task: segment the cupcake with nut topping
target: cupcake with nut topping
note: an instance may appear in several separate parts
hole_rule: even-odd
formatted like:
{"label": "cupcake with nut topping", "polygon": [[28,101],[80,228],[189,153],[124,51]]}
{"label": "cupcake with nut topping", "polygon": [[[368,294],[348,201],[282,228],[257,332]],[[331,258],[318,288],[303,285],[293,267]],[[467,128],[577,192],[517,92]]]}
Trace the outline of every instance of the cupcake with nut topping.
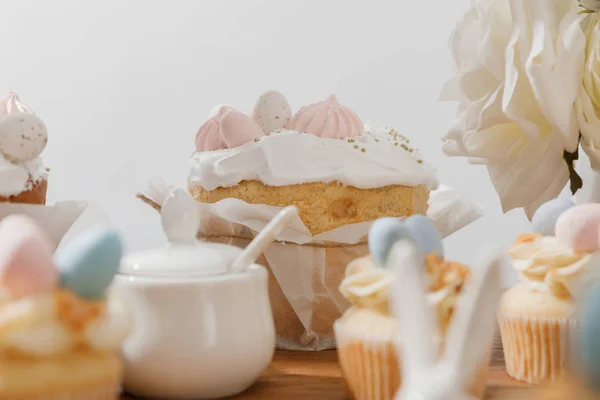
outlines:
{"label": "cupcake with nut topping", "polygon": [[[354,399],[368,400],[383,399],[393,399],[401,384],[400,375],[401,363],[395,345],[397,340],[402,340],[402,327],[398,327],[390,309],[390,290],[394,273],[384,268],[386,256],[381,249],[390,249],[389,243],[382,243],[382,237],[408,238],[415,241],[426,256],[424,266],[429,303],[436,311],[438,322],[437,338],[441,350],[458,299],[462,289],[469,276],[469,268],[459,263],[446,261],[443,256],[443,249],[440,236],[434,225],[422,216],[414,216],[401,222],[394,219],[383,219],[376,221],[371,230],[369,239],[370,255],[351,262],[346,269],[346,276],[340,287],[340,291],[353,305],[334,325],[338,350],[339,360],[348,390]],[[489,361],[487,357],[481,363],[482,367],[471,383],[469,393],[479,398],[483,398]],[[390,230],[396,234],[389,235]]]}
{"label": "cupcake with nut topping", "polygon": [[519,236],[508,252],[512,259],[512,264],[519,276],[519,283],[503,294],[500,304],[499,321],[507,371],[512,378],[529,383],[547,383],[562,379],[570,359],[570,342],[580,323],[577,311],[579,301],[585,298],[592,288],[600,282],[600,257],[598,237],[600,229],[600,204],[575,205],[569,200],[557,199],[544,204],[536,213],[533,219],[534,233]]}
{"label": "cupcake with nut topping", "polygon": [[13,214],[0,222],[0,398],[15,400],[57,400],[61,399],[82,400],[119,399],[122,365],[117,353],[130,328],[129,314],[120,300],[106,290],[118,268],[121,252],[121,243],[112,231],[100,230],[89,232],[73,241],[52,259],[52,248],[40,228],[28,217]]}

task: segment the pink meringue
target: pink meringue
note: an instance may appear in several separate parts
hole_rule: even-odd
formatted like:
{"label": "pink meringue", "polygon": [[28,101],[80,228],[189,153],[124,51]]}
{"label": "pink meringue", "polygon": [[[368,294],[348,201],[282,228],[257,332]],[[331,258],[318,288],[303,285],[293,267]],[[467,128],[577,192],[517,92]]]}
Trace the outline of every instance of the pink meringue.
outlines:
{"label": "pink meringue", "polygon": [[563,213],[557,220],[555,227],[555,235],[558,243],[572,249],[578,253],[592,253],[600,250],[600,204],[583,204],[571,208]]}
{"label": "pink meringue", "polygon": [[222,117],[220,125],[220,132],[221,138],[227,147],[228,148],[236,147],[264,136],[264,132],[254,119],[236,110],[231,110]]}
{"label": "pink meringue", "polygon": [[325,138],[336,138],[353,137],[358,136],[364,133],[364,125],[358,116],[350,109],[339,103],[335,95],[331,95],[326,101],[310,105],[302,108],[295,113],[292,123],[292,129],[301,132],[311,133],[313,135]]}
{"label": "pink meringue", "polygon": [[218,108],[218,110],[214,110],[211,114],[215,114],[200,127],[196,135],[195,143],[197,152],[218,150],[228,148],[222,138],[220,132],[220,125],[222,117],[228,112],[232,110],[230,106],[223,105]]}
{"label": "pink meringue", "polygon": [[31,110],[22,103],[19,97],[15,92],[9,91],[8,93],[0,98],[0,117],[13,113],[18,112],[22,112],[34,114]]}

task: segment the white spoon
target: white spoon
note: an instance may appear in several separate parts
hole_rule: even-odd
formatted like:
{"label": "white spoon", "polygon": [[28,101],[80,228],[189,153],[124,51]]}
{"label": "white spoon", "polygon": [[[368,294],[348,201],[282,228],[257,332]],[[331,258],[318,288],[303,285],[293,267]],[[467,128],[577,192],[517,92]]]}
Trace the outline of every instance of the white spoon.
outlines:
{"label": "white spoon", "polygon": [[298,215],[298,209],[294,206],[289,206],[282,209],[258,234],[239,256],[234,261],[230,267],[230,271],[234,272],[238,272],[242,271],[257,260],[261,253],[274,241],[276,236],[280,234],[287,226],[292,219],[294,217]]}

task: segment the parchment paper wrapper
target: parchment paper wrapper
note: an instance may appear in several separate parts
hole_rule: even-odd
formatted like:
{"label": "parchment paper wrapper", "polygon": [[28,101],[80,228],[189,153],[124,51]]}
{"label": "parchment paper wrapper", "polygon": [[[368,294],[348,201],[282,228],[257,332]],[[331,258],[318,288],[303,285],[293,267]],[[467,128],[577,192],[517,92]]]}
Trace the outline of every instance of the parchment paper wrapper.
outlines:
{"label": "parchment paper wrapper", "polygon": [[[278,348],[292,350],[322,350],[335,348],[333,324],[350,305],[337,289],[344,276],[346,266],[351,260],[368,254],[367,235],[372,221],[348,225],[313,236],[298,217],[292,224],[277,237],[278,242],[271,245],[257,262],[268,268],[270,276],[269,292],[276,326]],[[252,239],[255,233],[260,230],[280,211],[280,207],[250,204],[231,198],[212,204],[198,203],[203,217],[198,237],[203,240],[245,247]],[[453,190],[443,185],[437,190],[430,193],[428,216],[433,219],[444,237],[480,218],[483,214],[481,207],[464,199]],[[137,196],[159,210],[169,189],[160,180],[151,180],[146,193]]]}
{"label": "parchment paper wrapper", "polygon": [[55,250],[61,245],[65,237],[74,227],[74,225],[86,210],[88,206],[87,202],[69,201],[57,203],[51,206],[10,203],[0,203],[0,220],[11,214],[24,214],[34,219],[47,234]]}

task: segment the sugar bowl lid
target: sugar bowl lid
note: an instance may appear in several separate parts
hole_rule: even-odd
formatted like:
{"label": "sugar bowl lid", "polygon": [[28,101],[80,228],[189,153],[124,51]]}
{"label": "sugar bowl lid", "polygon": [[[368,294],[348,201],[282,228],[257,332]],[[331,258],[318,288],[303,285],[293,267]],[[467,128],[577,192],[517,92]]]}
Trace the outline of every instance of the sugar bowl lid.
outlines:
{"label": "sugar bowl lid", "polygon": [[170,190],[166,196],[161,208],[161,220],[163,229],[168,240],[168,244],[160,248],[145,250],[131,254],[123,258],[120,268],[120,274],[153,277],[194,277],[220,275],[230,272],[230,267],[243,251],[236,247],[224,244],[202,243],[197,240],[197,234],[200,223],[200,214],[197,202],[185,191],[181,189]]}
{"label": "sugar bowl lid", "polygon": [[236,247],[222,244],[204,243],[197,243],[183,244],[171,243],[161,248],[140,251],[125,257],[122,261],[120,269],[120,274],[135,276],[172,278],[185,277],[201,277],[223,275],[232,272],[230,267],[243,251]]}
{"label": "sugar bowl lid", "polygon": [[166,247],[137,252],[123,258],[120,269],[120,274],[153,277],[193,277],[210,276],[242,272],[255,262],[258,257],[289,223],[292,218],[297,215],[297,209],[293,206],[283,208],[258,234],[244,250],[229,245],[210,243],[202,243],[197,240],[197,235],[200,225],[201,218],[199,205],[188,192],[181,189],[173,189],[167,193],[161,206],[161,222],[169,243]]}

